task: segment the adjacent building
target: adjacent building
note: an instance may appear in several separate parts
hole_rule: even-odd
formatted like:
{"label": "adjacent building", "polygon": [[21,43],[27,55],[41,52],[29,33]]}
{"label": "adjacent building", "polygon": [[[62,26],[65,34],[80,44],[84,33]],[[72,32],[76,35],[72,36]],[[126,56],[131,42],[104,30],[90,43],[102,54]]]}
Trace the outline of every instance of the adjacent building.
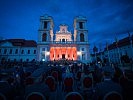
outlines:
{"label": "adjacent building", "polygon": [[118,41],[114,42],[106,47],[104,51],[104,56],[109,59],[110,62],[118,63],[122,63],[121,58],[121,57],[126,55],[131,60],[133,60],[133,41],[132,43],[133,39],[133,35],[130,37],[126,37]]}
{"label": "adjacent building", "polygon": [[[96,54],[91,54],[92,61],[96,61],[96,57],[98,61],[99,57],[103,62],[106,58],[106,62],[107,61],[114,63],[121,63],[125,62],[121,59],[124,57],[126,57],[125,60],[127,60],[133,61],[133,35],[129,37],[126,37],[117,41],[116,41],[111,44],[107,44],[104,50],[105,51],[94,53]],[[126,61],[128,62],[130,61]]]}
{"label": "adjacent building", "polygon": [[36,60],[37,48],[37,44],[36,42],[32,40],[18,39],[7,39],[5,40],[0,40],[0,61],[21,61],[19,62],[26,61],[34,61]]}

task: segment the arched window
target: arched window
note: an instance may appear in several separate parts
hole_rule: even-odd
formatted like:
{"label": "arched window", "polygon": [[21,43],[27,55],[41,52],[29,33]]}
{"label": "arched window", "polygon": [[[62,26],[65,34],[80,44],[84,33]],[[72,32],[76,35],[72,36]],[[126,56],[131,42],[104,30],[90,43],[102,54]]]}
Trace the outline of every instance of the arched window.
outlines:
{"label": "arched window", "polygon": [[84,34],[82,32],[80,35],[80,42],[84,42],[85,41],[84,38]]}
{"label": "arched window", "polygon": [[62,39],[62,42],[65,42],[65,39]]}
{"label": "arched window", "polygon": [[46,41],[47,39],[47,34],[45,33],[43,33],[42,37],[42,41]]}

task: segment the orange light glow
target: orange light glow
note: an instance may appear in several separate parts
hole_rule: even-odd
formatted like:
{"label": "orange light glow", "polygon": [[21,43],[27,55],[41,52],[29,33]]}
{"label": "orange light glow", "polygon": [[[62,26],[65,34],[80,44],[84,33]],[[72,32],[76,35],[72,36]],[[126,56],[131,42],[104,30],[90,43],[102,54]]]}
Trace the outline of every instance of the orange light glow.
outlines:
{"label": "orange light glow", "polygon": [[51,47],[50,50],[50,60],[57,60],[64,59],[73,60],[77,60],[77,51],[76,47]]}

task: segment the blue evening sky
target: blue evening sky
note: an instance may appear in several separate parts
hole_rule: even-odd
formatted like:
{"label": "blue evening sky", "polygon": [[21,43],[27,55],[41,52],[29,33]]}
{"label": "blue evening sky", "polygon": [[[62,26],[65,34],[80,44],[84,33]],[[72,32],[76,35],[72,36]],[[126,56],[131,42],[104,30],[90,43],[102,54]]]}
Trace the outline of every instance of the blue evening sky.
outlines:
{"label": "blue evening sky", "polygon": [[89,31],[89,41],[91,46],[95,44],[105,44],[105,41],[112,42],[113,42],[116,35],[119,39],[125,36],[128,36],[127,31],[133,32],[133,0],[0,0],[0,37],[2,37],[6,39],[13,38],[17,38],[32,39],[36,41],[37,41],[38,37],[39,19],[41,15],[47,14],[53,17],[54,21],[54,32],[56,32],[56,30],[59,30],[59,25],[63,23],[68,25],[70,31],[73,33],[73,20],[75,16],[81,15],[86,17],[88,21],[87,23],[87,27]]}

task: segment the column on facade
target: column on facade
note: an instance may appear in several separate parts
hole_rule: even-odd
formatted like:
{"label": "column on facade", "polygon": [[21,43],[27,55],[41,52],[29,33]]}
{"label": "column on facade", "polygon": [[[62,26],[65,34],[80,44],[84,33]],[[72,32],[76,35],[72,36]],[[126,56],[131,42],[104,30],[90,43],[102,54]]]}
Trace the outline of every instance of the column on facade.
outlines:
{"label": "column on facade", "polygon": [[68,52],[67,54],[67,48],[66,46],[65,55],[66,60],[68,58],[68,54],[67,56]]}
{"label": "column on facade", "polygon": [[62,51],[61,53],[62,48],[60,46],[59,50],[60,48],[59,53],[59,57],[61,60]]}
{"label": "column on facade", "polygon": [[53,57],[54,61],[56,57],[55,53],[56,55],[55,50],[55,46],[53,49],[54,55],[54,59]]}
{"label": "column on facade", "polygon": [[56,47],[54,48],[55,54],[55,60],[57,60],[57,54]]}
{"label": "column on facade", "polygon": [[73,47],[71,47],[71,57],[73,61]]}

